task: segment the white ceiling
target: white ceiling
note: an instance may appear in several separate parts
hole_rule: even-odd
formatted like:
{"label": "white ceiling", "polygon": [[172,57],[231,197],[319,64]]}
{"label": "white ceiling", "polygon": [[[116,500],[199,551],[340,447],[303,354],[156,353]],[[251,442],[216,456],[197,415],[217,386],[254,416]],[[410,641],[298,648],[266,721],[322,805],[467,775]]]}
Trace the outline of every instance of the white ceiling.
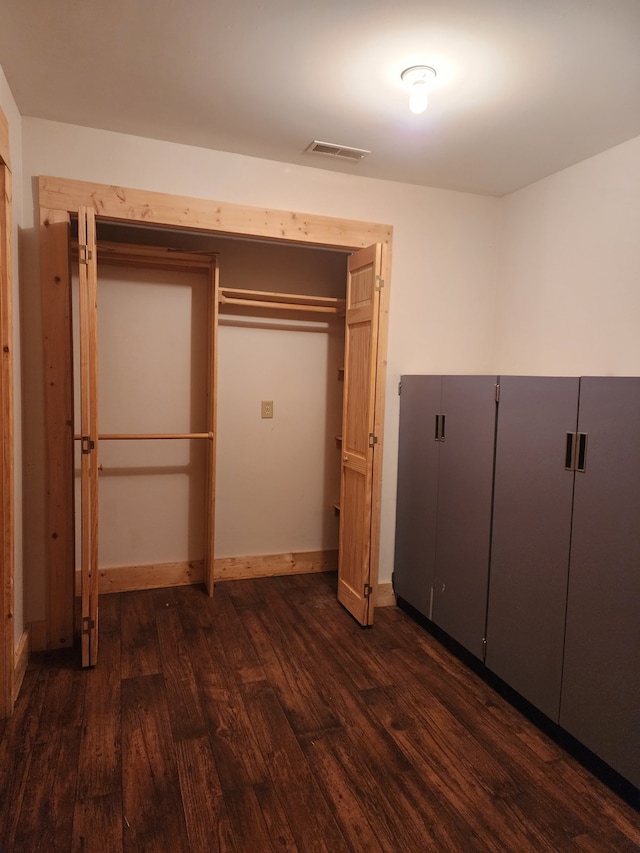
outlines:
{"label": "white ceiling", "polygon": [[[0,61],[21,114],[288,162],[422,185],[502,195],[640,134],[640,0],[101,0],[0,0]],[[418,62],[434,66],[438,74],[426,114],[411,115],[399,73]],[[304,151],[313,139],[372,150],[372,154],[360,163],[338,161]]]}

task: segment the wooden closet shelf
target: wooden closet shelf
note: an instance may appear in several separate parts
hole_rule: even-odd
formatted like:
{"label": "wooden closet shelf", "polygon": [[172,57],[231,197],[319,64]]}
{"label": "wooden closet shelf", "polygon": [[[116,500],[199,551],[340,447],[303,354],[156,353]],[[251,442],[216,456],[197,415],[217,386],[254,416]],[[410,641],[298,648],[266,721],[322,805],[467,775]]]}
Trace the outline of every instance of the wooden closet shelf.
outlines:
{"label": "wooden closet shelf", "polygon": [[[209,270],[217,254],[212,252],[189,252],[165,247],[149,246],[119,243],[110,241],[97,241],[97,258],[100,263],[149,269],[157,268],[172,271],[200,272]],[[77,258],[78,252],[78,243],[75,239],[71,244],[72,256]]]}
{"label": "wooden closet shelf", "polygon": [[[184,439],[213,439],[214,435],[213,432],[203,432],[201,433],[144,433],[98,434],[98,440],[161,440]],[[81,440],[82,436],[78,435],[74,435],[74,440]]]}
{"label": "wooden closet shelf", "polygon": [[248,290],[225,288],[219,288],[219,301],[222,306],[229,305],[270,309],[279,308],[290,310],[319,313],[344,314],[345,308],[345,300],[332,297],[323,297],[307,295]]}

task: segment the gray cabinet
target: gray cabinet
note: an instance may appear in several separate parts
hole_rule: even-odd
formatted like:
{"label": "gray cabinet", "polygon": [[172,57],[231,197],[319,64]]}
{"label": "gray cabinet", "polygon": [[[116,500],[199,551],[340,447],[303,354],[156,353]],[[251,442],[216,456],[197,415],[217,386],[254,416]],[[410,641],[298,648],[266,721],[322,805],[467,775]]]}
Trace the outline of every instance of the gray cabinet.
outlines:
{"label": "gray cabinet", "polygon": [[634,784],[640,788],[640,378],[585,377],[581,379],[578,432],[586,437],[583,469],[576,473],[566,621],[566,635],[560,716],[561,726]]}
{"label": "gray cabinet", "polygon": [[558,723],[562,674],[567,583],[569,562],[574,473],[566,463],[566,436],[576,432],[578,412],[579,379],[559,377],[510,377],[501,377],[496,449],[492,547],[488,604],[486,666],[554,721]]}
{"label": "gray cabinet", "polygon": [[483,658],[482,639],[486,637],[485,666],[634,785],[640,788],[640,378],[501,377],[499,400],[496,408],[494,376],[402,377],[396,553],[394,591],[476,656]]}
{"label": "gray cabinet", "polygon": [[397,594],[422,613],[473,654],[482,658],[486,616],[496,407],[496,376],[450,376],[434,377],[402,376],[398,497],[394,586]]}
{"label": "gray cabinet", "polygon": [[432,595],[435,561],[439,443],[435,439],[435,413],[440,412],[441,394],[441,376],[403,376],[401,382],[398,471],[394,582],[395,593],[429,619],[432,614]]}

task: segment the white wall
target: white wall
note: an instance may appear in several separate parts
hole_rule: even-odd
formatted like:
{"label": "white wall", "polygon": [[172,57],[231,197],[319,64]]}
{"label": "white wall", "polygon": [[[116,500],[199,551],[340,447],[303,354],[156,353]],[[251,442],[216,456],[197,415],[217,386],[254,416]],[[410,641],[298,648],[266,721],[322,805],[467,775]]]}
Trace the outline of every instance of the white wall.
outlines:
{"label": "white wall", "polygon": [[[388,361],[388,381],[384,457],[380,581],[389,581],[393,567],[398,409],[397,384],[401,371],[485,372],[490,367],[495,281],[495,244],[499,207],[497,199],[398,184],[189,147],[27,118],[23,119],[25,196],[31,201],[34,175],[52,175],[250,205],[392,224],[394,231]],[[29,402],[29,415],[34,431],[34,459],[41,468],[38,450],[43,433],[42,402],[34,392]],[[43,523],[34,492],[34,531],[32,565],[40,566],[43,550]],[[35,574],[30,619],[42,618],[43,604]],[[25,228],[33,225],[31,204],[25,212]]]}
{"label": "white wall", "polygon": [[640,136],[502,199],[494,363],[496,372],[519,374],[581,375],[640,375]]}
{"label": "white wall", "polygon": [[19,260],[19,247],[20,225],[22,218],[22,120],[3,71],[0,66],[0,105],[9,123],[13,205],[13,307],[14,339],[13,352],[14,360],[15,452],[14,456],[15,520],[15,565],[14,588],[14,638],[17,643],[24,630],[23,535],[24,518],[23,513],[22,389],[21,378],[21,330]]}

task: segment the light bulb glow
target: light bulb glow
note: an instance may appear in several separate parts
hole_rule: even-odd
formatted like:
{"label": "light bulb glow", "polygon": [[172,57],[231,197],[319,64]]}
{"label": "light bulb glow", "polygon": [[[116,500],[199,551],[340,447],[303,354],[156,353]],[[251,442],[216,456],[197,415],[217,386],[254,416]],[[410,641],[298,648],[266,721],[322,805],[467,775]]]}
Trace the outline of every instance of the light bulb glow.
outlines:
{"label": "light bulb glow", "polygon": [[436,72],[431,66],[419,65],[405,69],[401,75],[401,79],[406,86],[411,86],[409,105],[410,110],[415,114],[420,114],[424,112],[428,105],[428,98],[429,88],[436,76]]}
{"label": "light bulb glow", "polygon": [[409,108],[413,114],[420,114],[424,112],[428,105],[428,92],[426,84],[424,80],[418,80],[413,84],[411,94],[409,100]]}

